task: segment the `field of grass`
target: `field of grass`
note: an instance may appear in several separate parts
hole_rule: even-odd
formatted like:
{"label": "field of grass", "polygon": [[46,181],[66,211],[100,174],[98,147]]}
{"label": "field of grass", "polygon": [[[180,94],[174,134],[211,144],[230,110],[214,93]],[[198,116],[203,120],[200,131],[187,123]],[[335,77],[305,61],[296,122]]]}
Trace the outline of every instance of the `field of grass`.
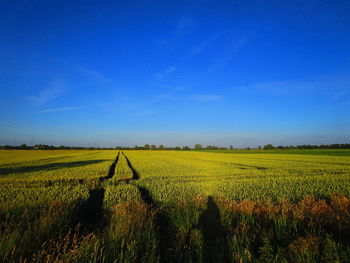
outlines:
{"label": "field of grass", "polygon": [[256,151],[241,150],[225,151],[75,151],[71,150],[39,151],[0,151],[0,261],[5,262],[350,262],[350,160],[349,151],[316,150]]}
{"label": "field of grass", "polygon": [[231,149],[233,150],[227,149],[223,149],[225,150],[201,150],[201,152],[207,152],[226,153],[235,154],[233,153],[240,154],[294,154],[313,155],[344,156],[350,156],[350,149],[273,149],[269,150],[259,149]]}

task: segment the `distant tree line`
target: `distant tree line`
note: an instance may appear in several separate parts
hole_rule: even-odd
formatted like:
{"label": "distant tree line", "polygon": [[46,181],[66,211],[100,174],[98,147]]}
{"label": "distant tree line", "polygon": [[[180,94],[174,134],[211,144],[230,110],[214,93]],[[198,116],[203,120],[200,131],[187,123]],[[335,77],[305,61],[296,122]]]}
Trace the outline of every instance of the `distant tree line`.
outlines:
{"label": "distant tree line", "polygon": [[29,146],[25,144],[21,144],[23,145],[16,146],[8,145],[0,146],[0,149],[19,150],[110,150],[115,148],[109,147],[111,148],[105,147],[91,147],[71,146],[57,146],[41,144],[36,145],[32,146]]}
{"label": "distant tree line", "polygon": [[[41,144],[30,146],[23,144],[18,146],[8,145],[0,146],[0,149],[4,150],[8,149],[9,150],[111,150],[115,149],[120,150],[182,150],[186,151],[193,150],[224,150],[229,149],[233,150],[235,148],[231,145],[229,148],[210,145],[204,147],[200,144],[195,144],[193,148],[189,146],[181,146],[167,147],[163,145],[155,145],[145,144],[144,146],[140,146],[136,145],[133,147],[118,146],[114,147],[92,147],[70,146],[57,146]],[[350,143],[346,143],[344,144],[338,144],[316,145],[305,145],[275,146],[271,145],[273,144],[268,144],[262,147],[260,145],[257,149],[271,150],[274,149],[350,149]],[[247,150],[252,150],[248,146]]]}
{"label": "distant tree line", "polygon": [[139,146],[135,145],[134,147],[123,146],[109,147],[92,147],[70,146],[57,146],[42,144],[35,145],[33,146],[29,146],[25,144],[23,144],[18,146],[8,145],[0,146],[0,149],[5,150],[111,150],[115,149],[120,150],[192,150],[192,148],[188,146],[184,146],[182,147],[178,146],[172,147],[166,147],[163,145],[158,145],[160,146],[146,144],[143,146]]}
{"label": "distant tree line", "polygon": [[136,145],[134,147],[130,147],[116,146],[115,149],[122,150],[192,150],[192,148],[188,146],[184,146],[182,147],[178,146],[172,147],[167,147],[163,145],[158,145],[160,146],[154,145],[145,144],[144,146],[140,146]]}
{"label": "distant tree line", "polygon": [[265,151],[266,150],[275,149],[350,149],[350,143],[345,143],[343,144],[335,144],[317,145],[307,145],[309,144],[300,145],[292,146],[294,145],[286,146],[278,146],[276,147],[271,144],[268,144],[264,146]]}

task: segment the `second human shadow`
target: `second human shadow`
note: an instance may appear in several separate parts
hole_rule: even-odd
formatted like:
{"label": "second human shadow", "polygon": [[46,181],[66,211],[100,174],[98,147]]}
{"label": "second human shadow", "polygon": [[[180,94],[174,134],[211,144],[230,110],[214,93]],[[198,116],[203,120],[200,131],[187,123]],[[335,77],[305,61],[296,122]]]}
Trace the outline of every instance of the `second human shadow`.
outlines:
{"label": "second human shadow", "polygon": [[230,262],[228,247],[227,236],[226,238],[224,227],[222,226],[220,213],[219,209],[214,200],[212,196],[209,196],[207,202],[207,208],[201,215],[199,219],[197,228],[201,231],[202,237],[202,258],[203,262],[209,263],[218,262]]}

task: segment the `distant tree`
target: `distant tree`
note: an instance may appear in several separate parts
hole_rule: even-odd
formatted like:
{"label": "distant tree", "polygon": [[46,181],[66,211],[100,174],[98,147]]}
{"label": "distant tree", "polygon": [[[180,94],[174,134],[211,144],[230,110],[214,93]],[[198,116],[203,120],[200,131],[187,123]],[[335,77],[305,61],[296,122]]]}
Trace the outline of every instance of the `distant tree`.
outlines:
{"label": "distant tree", "polygon": [[190,150],[190,147],[186,146],[185,146],[181,149],[186,150]]}
{"label": "distant tree", "polygon": [[194,149],[197,150],[201,150],[202,149],[202,145],[200,144],[195,144]]}
{"label": "distant tree", "polygon": [[157,150],[157,146],[155,145],[151,145],[151,150]]}
{"label": "distant tree", "polygon": [[264,146],[264,150],[266,150],[275,149],[275,148],[272,144],[268,144]]}
{"label": "distant tree", "polygon": [[230,149],[233,150],[235,148],[231,145],[230,144]]}
{"label": "distant tree", "polygon": [[217,150],[218,148],[218,146],[213,146],[209,145],[205,148],[208,150]]}
{"label": "distant tree", "polygon": [[144,147],[145,150],[149,150],[150,149],[150,145],[149,144],[145,144]]}
{"label": "distant tree", "polygon": [[259,149],[263,148],[259,145],[258,148]]}
{"label": "distant tree", "polygon": [[177,146],[173,149],[177,150],[181,150],[181,147]]}
{"label": "distant tree", "polygon": [[162,145],[159,145],[158,149],[160,150],[164,150],[165,149],[164,145],[160,144]]}
{"label": "distant tree", "polygon": [[144,150],[145,148],[146,147],[142,146],[135,145],[134,148],[136,150]]}
{"label": "distant tree", "polygon": [[19,146],[19,150],[20,149],[24,150],[27,149],[27,145],[25,144],[23,144]]}

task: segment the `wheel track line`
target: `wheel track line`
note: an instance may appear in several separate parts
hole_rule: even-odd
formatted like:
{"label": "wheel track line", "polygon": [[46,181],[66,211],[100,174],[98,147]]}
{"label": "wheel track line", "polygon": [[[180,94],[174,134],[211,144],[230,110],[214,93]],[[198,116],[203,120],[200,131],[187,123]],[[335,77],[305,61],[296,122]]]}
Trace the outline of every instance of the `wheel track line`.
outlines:
{"label": "wheel track line", "polygon": [[[159,250],[160,262],[163,262],[175,260],[175,256],[171,255],[171,251],[174,251],[173,247],[173,236],[174,230],[170,222],[170,219],[168,213],[154,201],[148,189],[144,187],[133,184],[132,185],[136,187],[140,193],[142,201],[147,205],[149,210],[155,210],[157,211],[154,223],[155,223],[157,234],[158,232],[159,244],[158,248]],[[127,183],[141,179],[140,178],[140,175],[134,167],[127,156],[122,151],[122,153],[126,160],[128,165],[131,170],[133,175],[131,179],[124,180]]]}
{"label": "wheel track line", "polygon": [[137,171],[133,166],[128,158],[124,153],[123,151],[122,153],[126,160],[128,165],[132,172],[132,180],[136,180],[140,179],[139,173]]}
{"label": "wheel track line", "polygon": [[118,162],[119,161],[120,151],[119,151],[117,155],[115,160],[110,167],[108,173],[108,175],[103,177],[100,179],[102,182],[106,180],[111,179],[115,174],[115,169]]}
{"label": "wheel track line", "polygon": [[78,217],[77,221],[82,224],[81,225],[84,230],[88,232],[93,232],[94,229],[97,229],[106,222],[103,222],[103,202],[105,193],[105,189],[102,185],[102,181],[103,182],[112,178],[115,174],[115,168],[119,160],[120,151],[119,151],[114,161],[109,168],[107,176],[100,177],[100,182],[93,188],[89,190],[89,197],[81,206],[78,210]]}
{"label": "wheel track line", "polygon": [[[80,236],[86,235],[95,231],[101,231],[106,225],[104,218],[103,204],[105,193],[105,189],[101,183],[112,178],[115,174],[115,168],[119,160],[120,155],[120,151],[119,151],[114,161],[109,168],[107,176],[99,177],[98,182],[95,186],[89,189],[89,197],[77,206],[72,213],[71,217],[69,220],[69,229],[64,231],[65,234],[60,233],[59,231],[43,243],[44,244],[51,244],[51,242],[58,242],[62,241],[62,237],[68,237],[72,230]],[[25,259],[31,261],[33,256],[40,251],[41,247],[33,251],[29,254],[24,256]],[[78,182],[81,184],[85,184],[87,181],[83,179],[79,179]]]}

